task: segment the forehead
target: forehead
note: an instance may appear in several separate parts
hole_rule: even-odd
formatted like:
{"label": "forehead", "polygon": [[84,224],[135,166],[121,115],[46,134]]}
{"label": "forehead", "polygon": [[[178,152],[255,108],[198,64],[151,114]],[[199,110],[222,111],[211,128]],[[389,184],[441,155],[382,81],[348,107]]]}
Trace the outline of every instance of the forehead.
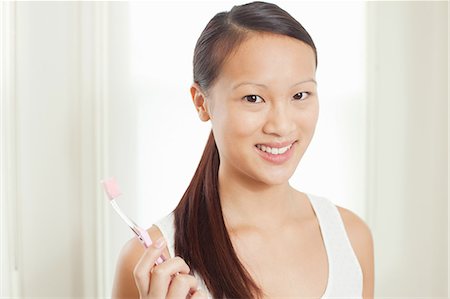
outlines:
{"label": "forehead", "polygon": [[254,33],[241,43],[238,47],[226,60],[223,65],[218,77],[219,81],[232,81],[250,79],[261,81],[269,81],[275,78],[286,81],[315,77],[315,54],[313,49],[305,43],[299,40],[287,36],[265,33]]}

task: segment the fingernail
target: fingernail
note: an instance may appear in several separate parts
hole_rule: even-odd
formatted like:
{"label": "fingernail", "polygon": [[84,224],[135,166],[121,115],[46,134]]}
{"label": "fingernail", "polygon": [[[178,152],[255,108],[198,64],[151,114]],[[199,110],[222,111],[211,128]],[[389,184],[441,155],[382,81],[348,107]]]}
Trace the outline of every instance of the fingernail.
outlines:
{"label": "fingernail", "polygon": [[163,247],[165,244],[165,242],[164,237],[162,237],[158,239],[154,244],[155,247],[159,249]]}

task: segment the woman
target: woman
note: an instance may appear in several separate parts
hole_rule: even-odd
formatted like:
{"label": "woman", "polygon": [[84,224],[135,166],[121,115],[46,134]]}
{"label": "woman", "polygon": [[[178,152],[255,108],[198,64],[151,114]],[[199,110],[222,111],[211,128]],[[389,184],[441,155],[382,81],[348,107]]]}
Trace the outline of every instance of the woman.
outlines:
{"label": "woman", "polygon": [[[276,5],[260,2],[253,2],[216,15],[206,26],[197,43],[194,55],[194,82],[191,88],[193,102],[202,121],[211,121],[212,130],[198,168],[188,188],[174,211],[147,231],[156,243],[145,251],[135,238],[125,245],[118,262],[113,292],[113,298],[270,298],[279,297],[302,298],[373,298],[373,246],[371,234],[367,225],[351,211],[334,205],[329,200],[297,191],[288,182],[312,139],[318,116],[318,101],[315,77],[317,62],[316,48],[310,36],[298,22]],[[155,261],[162,253],[166,258],[165,262],[155,267]]]}

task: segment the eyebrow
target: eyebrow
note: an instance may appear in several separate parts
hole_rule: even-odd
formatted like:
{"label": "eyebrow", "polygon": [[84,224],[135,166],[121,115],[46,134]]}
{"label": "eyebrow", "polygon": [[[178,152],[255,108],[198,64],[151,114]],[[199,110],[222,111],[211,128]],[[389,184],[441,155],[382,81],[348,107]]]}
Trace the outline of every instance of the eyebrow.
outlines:
{"label": "eyebrow", "polygon": [[[259,86],[265,88],[267,88],[268,87],[264,84],[252,82],[245,81],[237,84],[232,87],[233,90],[238,88],[239,87],[243,85],[254,85]],[[311,82],[317,85],[317,83],[313,78],[309,78],[305,80],[303,80],[292,85],[291,87],[295,87],[294,86],[309,82]]]}

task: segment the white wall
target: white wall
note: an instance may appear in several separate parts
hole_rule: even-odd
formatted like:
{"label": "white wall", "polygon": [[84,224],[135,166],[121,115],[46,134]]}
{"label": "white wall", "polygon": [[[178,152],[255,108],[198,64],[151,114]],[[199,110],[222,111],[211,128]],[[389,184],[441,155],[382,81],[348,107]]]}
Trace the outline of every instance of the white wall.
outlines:
{"label": "white wall", "polygon": [[81,295],[80,266],[82,262],[80,251],[81,236],[79,230],[80,207],[79,144],[80,140],[79,125],[78,72],[79,68],[77,30],[77,3],[54,3],[50,5],[39,3],[17,3],[16,20],[16,59],[17,155],[17,191],[19,226],[17,230],[19,237],[21,288],[23,296],[48,296],[49,293],[58,296],[64,296],[69,292],[75,295]]}
{"label": "white wall", "polygon": [[403,297],[440,298],[447,297],[448,206],[448,133],[447,129],[448,113],[448,7],[446,2],[369,2],[368,19],[369,23],[368,44],[369,122],[369,198],[370,224],[374,233],[376,268],[376,294],[381,297]]}
{"label": "white wall", "polygon": [[[15,212],[16,210],[16,204],[17,190],[15,184],[16,170],[17,166],[15,156],[16,151],[15,104],[13,100],[15,92],[13,86],[15,54],[13,44],[15,6],[10,3],[1,3],[0,8],[1,23],[0,26],[0,93],[0,113],[1,117],[0,128],[0,167],[1,171],[0,176],[0,285],[0,296],[17,296],[18,274],[18,256],[17,248],[18,240],[14,228],[18,223]],[[14,200],[6,200],[8,198]]]}
{"label": "white wall", "polygon": [[101,55],[102,8],[103,4],[82,4],[75,2],[2,2],[2,73],[2,192],[1,247],[2,281],[0,292],[1,297],[76,297],[104,295],[104,275],[102,259],[106,252],[102,232],[105,219],[101,209],[108,204],[100,194],[98,185],[100,174],[104,174],[104,125],[104,88]]}

